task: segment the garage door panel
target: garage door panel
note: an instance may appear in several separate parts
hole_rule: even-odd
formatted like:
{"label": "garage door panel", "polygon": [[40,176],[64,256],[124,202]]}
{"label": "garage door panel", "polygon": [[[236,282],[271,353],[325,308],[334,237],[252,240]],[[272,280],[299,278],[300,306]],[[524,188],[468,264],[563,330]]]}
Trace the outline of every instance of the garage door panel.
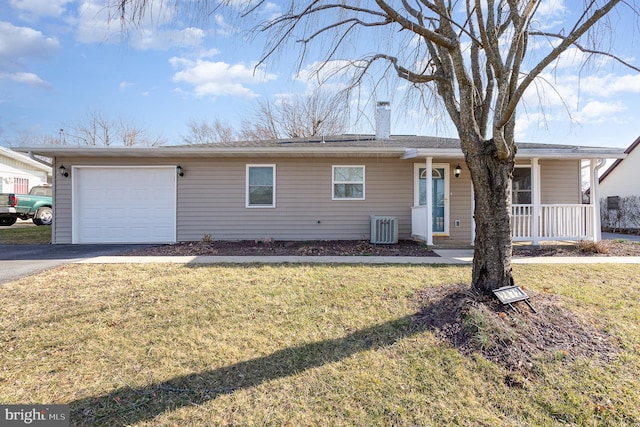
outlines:
{"label": "garage door panel", "polygon": [[74,194],[74,243],[158,243],[175,242],[176,226],[176,186],[175,169],[171,167],[78,167],[75,174],[76,180]]}

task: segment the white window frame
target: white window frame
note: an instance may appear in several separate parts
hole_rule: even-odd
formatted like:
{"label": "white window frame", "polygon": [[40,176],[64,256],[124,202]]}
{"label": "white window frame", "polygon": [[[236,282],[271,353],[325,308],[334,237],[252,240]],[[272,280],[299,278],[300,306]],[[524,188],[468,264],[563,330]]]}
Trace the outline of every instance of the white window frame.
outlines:
{"label": "white window frame", "polygon": [[[366,169],[365,165],[332,165],[332,169],[331,173],[332,179],[332,183],[331,190],[332,200],[339,201],[360,201],[365,200],[365,191],[366,173]],[[344,197],[336,197],[335,192],[335,184],[362,184],[362,197],[357,198],[351,197],[350,198]],[[335,168],[362,168],[362,181],[335,181]]]}
{"label": "white window frame", "polygon": [[[517,169],[529,169],[530,175],[530,184],[531,188],[528,190],[520,190],[516,191],[519,193],[523,193],[528,192],[530,195],[530,203],[528,204],[523,204],[526,205],[531,205],[535,204],[533,194],[533,188],[534,184],[533,179],[533,173],[532,166],[530,165],[523,164],[521,165],[515,165],[514,171],[517,167]],[[514,191],[513,184],[512,182],[511,193],[512,202],[513,204],[514,195]]]}
{"label": "white window frame", "polygon": [[[245,207],[253,209],[254,208],[276,208],[276,164],[246,164],[246,175],[245,182],[246,180],[245,193],[246,196],[245,201]],[[268,167],[272,168],[273,172],[272,185],[273,190],[272,195],[272,203],[268,205],[256,204],[250,204],[250,183],[249,179],[250,175],[250,168],[262,167],[263,168]]]}

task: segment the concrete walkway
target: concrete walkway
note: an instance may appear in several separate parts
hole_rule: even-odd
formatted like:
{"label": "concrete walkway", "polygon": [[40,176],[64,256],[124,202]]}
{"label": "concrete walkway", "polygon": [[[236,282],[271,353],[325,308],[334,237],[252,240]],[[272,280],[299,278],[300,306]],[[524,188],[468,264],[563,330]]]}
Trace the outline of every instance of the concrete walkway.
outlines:
{"label": "concrete walkway", "polygon": [[[78,260],[73,262],[83,264],[121,264],[136,263],[142,264],[159,263],[188,264],[254,263],[324,263],[347,264],[444,264],[448,265],[457,264],[472,264],[473,250],[434,250],[440,257],[398,257],[392,256],[388,257],[364,256],[125,256],[101,256]],[[609,264],[640,264],[640,257],[602,257],[598,256],[570,257],[548,257],[513,257],[512,264],[594,264],[598,263]]]}

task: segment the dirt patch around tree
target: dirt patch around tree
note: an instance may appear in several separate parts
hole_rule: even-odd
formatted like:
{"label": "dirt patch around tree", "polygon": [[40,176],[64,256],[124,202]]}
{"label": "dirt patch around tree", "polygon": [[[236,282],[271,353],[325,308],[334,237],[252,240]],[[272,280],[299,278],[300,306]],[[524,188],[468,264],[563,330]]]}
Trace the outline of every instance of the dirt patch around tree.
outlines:
{"label": "dirt patch around tree", "polygon": [[557,296],[525,290],[537,314],[522,302],[514,304],[516,311],[502,304],[495,298],[477,294],[464,284],[425,289],[419,293],[421,309],[417,317],[419,323],[426,328],[433,331],[436,336],[466,355],[478,354],[504,368],[510,373],[504,380],[509,386],[520,386],[528,377],[535,376],[540,362],[558,361],[572,361],[582,358],[591,358],[606,364],[616,357],[620,343],[601,329],[590,319],[578,315],[569,310]]}

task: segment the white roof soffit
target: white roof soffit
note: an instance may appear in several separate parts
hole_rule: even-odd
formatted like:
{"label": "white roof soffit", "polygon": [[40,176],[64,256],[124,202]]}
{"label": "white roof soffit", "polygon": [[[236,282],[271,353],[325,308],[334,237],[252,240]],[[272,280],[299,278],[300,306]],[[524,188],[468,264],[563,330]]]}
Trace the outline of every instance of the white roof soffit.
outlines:
{"label": "white roof soffit", "polygon": [[575,159],[599,159],[603,158],[612,159],[625,158],[626,156],[624,149],[616,148],[586,147],[576,147],[568,149],[519,149],[516,155],[516,158],[532,158]]}
{"label": "white roof soffit", "polygon": [[[627,156],[622,148],[581,147],[573,147],[569,148],[519,148],[515,158],[520,159],[527,159],[531,158],[548,159],[598,159],[602,158],[613,159],[621,159]],[[410,159],[432,157],[464,157],[460,149],[417,149],[407,149],[402,157],[404,159]]]}
{"label": "white roof soffit", "polygon": [[307,147],[303,148],[271,147],[246,147],[241,149],[225,147],[193,147],[166,146],[162,147],[145,147],[141,148],[129,147],[110,147],[106,148],[98,147],[24,147],[15,148],[16,151],[27,152],[54,157],[123,157],[134,158],[138,157],[161,158],[215,157],[334,157],[385,157],[398,158],[404,153],[404,149],[393,147]]}
{"label": "white roof soffit", "polygon": [[[432,157],[463,158],[463,154],[459,148],[412,148],[408,149],[397,147],[325,147],[321,146],[311,147],[215,147],[205,146],[201,147],[191,146],[187,147],[175,146],[151,147],[89,147],[67,146],[38,146],[34,147],[16,147],[12,150],[25,153],[32,153],[49,157],[120,157],[135,158],[139,157],[156,158],[220,157],[384,157],[410,159]],[[626,157],[623,148],[583,147],[546,147],[541,146],[533,148],[520,148],[515,158],[568,159],[598,159],[602,158],[621,159]]]}

